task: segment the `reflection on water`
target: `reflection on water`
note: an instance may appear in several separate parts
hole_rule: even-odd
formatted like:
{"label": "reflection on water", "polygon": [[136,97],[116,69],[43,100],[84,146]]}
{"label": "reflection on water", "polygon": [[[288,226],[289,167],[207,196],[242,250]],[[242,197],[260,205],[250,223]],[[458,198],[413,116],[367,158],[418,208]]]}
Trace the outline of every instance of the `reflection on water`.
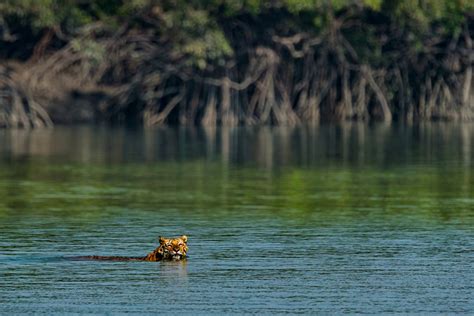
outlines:
{"label": "reflection on water", "polygon": [[[67,312],[102,314],[131,313],[303,313],[472,313],[474,245],[474,175],[472,171],[474,125],[437,123],[414,126],[366,125],[354,124],[296,128],[161,128],[145,130],[98,127],[57,128],[50,130],[0,130],[0,313],[32,313],[59,314]],[[96,262],[63,260],[67,256],[92,255],[142,256],[155,248],[157,235],[178,236],[189,235],[190,260],[179,262]]]}
{"label": "reflection on water", "polygon": [[396,126],[381,124],[371,126],[347,123],[342,125],[314,126],[295,128],[279,127],[206,128],[200,127],[160,128],[131,130],[100,127],[59,128],[35,131],[21,130],[0,130],[0,149],[3,159],[20,159],[24,157],[45,157],[75,162],[90,163],[152,162],[166,160],[178,160],[183,161],[193,159],[220,160],[225,163],[239,163],[254,164],[260,167],[269,168],[276,166],[317,166],[323,164],[348,164],[352,165],[400,163],[425,163],[433,161],[446,160],[462,163],[467,166],[471,165],[474,130],[474,124],[432,123],[410,126]]}

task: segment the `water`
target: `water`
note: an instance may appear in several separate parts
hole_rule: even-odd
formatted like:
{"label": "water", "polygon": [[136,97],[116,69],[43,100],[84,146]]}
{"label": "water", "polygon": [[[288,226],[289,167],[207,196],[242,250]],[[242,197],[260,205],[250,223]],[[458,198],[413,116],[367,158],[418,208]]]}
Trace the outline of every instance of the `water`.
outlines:
{"label": "water", "polygon": [[[227,129],[174,128],[131,130],[100,127],[81,127],[34,131],[0,130],[0,314],[56,314],[69,313],[110,314],[133,313],[185,314],[374,313],[472,314],[474,310],[474,150],[474,125],[437,123],[417,126],[350,125],[297,128],[249,128]],[[189,235],[189,260],[182,262],[113,262],[71,261],[66,257],[81,255],[108,255],[141,256],[155,248],[157,235],[172,236]]]}

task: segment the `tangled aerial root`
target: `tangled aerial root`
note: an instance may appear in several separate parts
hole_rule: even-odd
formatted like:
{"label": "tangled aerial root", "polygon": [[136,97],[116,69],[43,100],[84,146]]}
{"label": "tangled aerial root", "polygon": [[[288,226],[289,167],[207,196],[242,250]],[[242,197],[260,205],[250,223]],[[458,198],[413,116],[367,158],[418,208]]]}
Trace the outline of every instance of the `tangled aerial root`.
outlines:
{"label": "tangled aerial root", "polygon": [[0,127],[14,127],[29,128],[50,127],[54,125],[45,109],[33,99],[30,94],[21,87],[21,85],[12,80],[6,69],[0,68]]}
{"label": "tangled aerial root", "polygon": [[[198,70],[178,61],[170,67],[168,59],[161,57],[170,55],[163,46],[155,43],[152,37],[141,36],[139,41],[135,38],[135,33],[125,34],[120,45],[112,43],[107,51],[120,52],[109,57],[111,69],[121,69],[117,65],[135,65],[131,83],[123,86],[104,109],[104,117],[110,121],[119,120],[133,113],[146,125],[175,124],[228,125],[251,125],[264,124],[283,125],[316,124],[322,121],[336,121],[353,120],[364,121],[375,120],[388,122],[393,121],[447,120],[470,121],[474,119],[474,93],[472,41],[468,27],[448,48],[440,38],[438,46],[424,50],[422,56],[414,50],[395,52],[402,57],[379,64],[372,64],[358,54],[347,35],[343,21],[336,21],[332,30],[316,36],[300,33],[285,37],[273,36],[272,42],[265,46],[249,44],[222,67],[215,67],[210,70]],[[405,43],[406,39],[402,35],[390,39],[394,42]],[[129,63],[130,56],[136,56],[137,61]],[[258,37],[245,43],[258,43]],[[138,41],[143,46],[137,47]]]}
{"label": "tangled aerial root", "polygon": [[[84,29],[78,37],[48,55],[44,48],[54,36],[49,33],[38,44],[30,61],[14,76],[0,65],[0,127],[19,127],[28,128],[52,126],[52,120],[40,103],[48,105],[47,109],[55,121],[80,121],[85,117],[87,121],[130,122],[151,126],[164,124],[236,125],[284,125],[291,126],[331,121],[400,121],[445,120],[474,121],[474,85],[473,22],[466,23],[459,35],[448,37],[440,33],[421,39],[423,50],[412,49],[410,36],[405,32],[389,33],[391,25],[384,22],[372,25],[378,32],[361,29],[363,35],[370,34],[374,47],[380,47],[380,56],[369,53],[360,47],[358,37],[353,35],[353,25],[364,25],[366,12],[362,12],[334,17],[326,30],[316,34],[290,29],[274,35],[272,24],[266,32],[252,32],[252,28],[244,22],[232,23],[226,34],[236,54],[218,60],[208,60],[203,67],[193,64],[190,57],[176,49],[176,43],[164,34],[155,32],[155,26],[145,30],[129,23],[116,30],[101,22]],[[82,95],[91,95],[98,92],[105,96],[99,100],[92,96],[90,101],[73,103]],[[163,22],[157,17],[156,26]]]}

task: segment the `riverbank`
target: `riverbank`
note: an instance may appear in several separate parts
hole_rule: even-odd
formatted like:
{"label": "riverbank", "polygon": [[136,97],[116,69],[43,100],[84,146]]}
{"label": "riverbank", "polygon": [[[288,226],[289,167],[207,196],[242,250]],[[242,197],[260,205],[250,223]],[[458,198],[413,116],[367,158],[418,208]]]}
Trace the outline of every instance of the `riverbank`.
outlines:
{"label": "riverbank", "polygon": [[[21,25],[15,12],[4,15],[2,28],[0,71],[0,127],[38,127],[62,124],[101,122],[142,124],[147,126],[168,124],[229,125],[295,125],[347,120],[374,121],[474,120],[473,44],[474,24],[474,9],[463,2],[450,6],[450,2],[426,2],[423,7],[411,6],[410,2],[370,1],[337,6],[333,4],[305,6],[302,1],[260,2],[255,8],[248,4],[233,7],[228,4],[216,4],[206,7],[199,3],[175,4],[145,1],[132,7],[121,5],[94,8],[84,7],[61,7],[66,13],[57,20],[43,23],[38,12],[30,8]],[[89,15],[82,23],[74,20],[72,8]]]}

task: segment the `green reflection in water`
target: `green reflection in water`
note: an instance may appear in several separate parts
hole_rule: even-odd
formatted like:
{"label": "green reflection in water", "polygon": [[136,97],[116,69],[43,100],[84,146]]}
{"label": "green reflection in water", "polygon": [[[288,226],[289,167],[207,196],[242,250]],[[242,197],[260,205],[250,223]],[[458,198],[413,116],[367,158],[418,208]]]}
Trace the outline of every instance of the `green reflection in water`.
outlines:
{"label": "green reflection in water", "polygon": [[32,159],[14,166],[4,165],[0,166],[0,216],[7,217],[25,214],[66,217],[91,220],[114,214],[114,209],[126,209],[158,212],[164,209],[178,210],[186,214],[195,212],[204,218],[224,220],[229,216],[257,212],[259,217],[277,216],[287,221],[309,223],[317,225],[342,224],[347,221],[378,221],[396,225],[401,221],[407,226],[448,221],[453,221],[461,225],[473,225],[472,207],[473,201],[473,175],[463,168],[423,166],[402,166],[380,169],[376,167],[334,168],[317,168],[285,167],[275,171],[243,166],[226,166],[219,162],[195,161],[140,164],[133,163],[108,165],[96,164],[65,164],[53,165]]}

